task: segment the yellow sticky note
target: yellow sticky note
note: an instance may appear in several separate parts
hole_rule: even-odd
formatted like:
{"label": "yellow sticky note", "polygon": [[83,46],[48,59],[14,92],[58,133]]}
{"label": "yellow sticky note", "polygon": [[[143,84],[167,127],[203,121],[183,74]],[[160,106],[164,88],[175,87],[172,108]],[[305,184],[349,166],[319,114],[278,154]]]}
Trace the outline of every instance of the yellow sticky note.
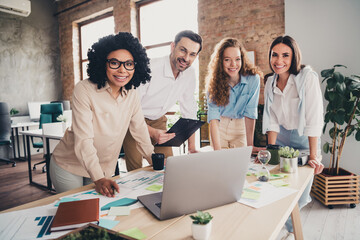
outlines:
{"label": "yellow sticky note", "polygon": [[270,180],[277,179],[285,178],[289,175],[288,174],[280,173],[276,174],[272,174],[271,173]]}
{"label": "yellow sticky note", "polygon": [[148,190],[152,191],[157,192],[161,190],[163,186],[162,185],[158,185],[154,184],[155,185],[152,185],[146,188],[146,190]]}
{"label": "yellow sticky note", "polygon": [[281,179],[279,180],[275,180],[268,182],[271,184],[276,187],[282,187],[287,186],[290,184],[286,182]]}
{"label": "yellow sticky note", "polygon": [[145,239],[147,236],[143,233],[136,227],[134,228],[133,228],[120,232],[121,233],[134,238],[137,239],[142,240],[140,239]]}
{"label": "yellow sticky note", "polygon": [[260,192],[250,191],[244,191],[241,197],[242,198],[250,199],[255,200],[259,199],[260,197]]}
{"label": "yellow sticky note", "polygon": [[128,206],[123,206],[119,207],[111,207],[108,213],[109,216],[119,216],[130,215],[130,207]]}

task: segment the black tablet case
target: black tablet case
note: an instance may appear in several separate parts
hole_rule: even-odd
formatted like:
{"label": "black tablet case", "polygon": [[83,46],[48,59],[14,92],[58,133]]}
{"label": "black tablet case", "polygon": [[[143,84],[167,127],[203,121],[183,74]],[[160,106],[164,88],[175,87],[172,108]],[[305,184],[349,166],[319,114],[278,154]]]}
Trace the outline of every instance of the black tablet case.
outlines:
{"label": "black tablet case", "polygon": [[176,135],[174,138],[162,144],[157,144],[154,146],[175,146],[179,147],[182,144],[197,130],[202,126],[205,122],[198,120],[189,119],[185,118],[181,118],[166,132],[169,133],[175,133]]}

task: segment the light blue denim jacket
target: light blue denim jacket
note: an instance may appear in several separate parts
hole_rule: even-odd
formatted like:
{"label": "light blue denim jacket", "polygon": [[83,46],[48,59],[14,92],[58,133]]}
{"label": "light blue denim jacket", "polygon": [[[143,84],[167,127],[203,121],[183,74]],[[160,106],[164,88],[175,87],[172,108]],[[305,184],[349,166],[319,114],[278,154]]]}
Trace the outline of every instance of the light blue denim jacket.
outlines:
{"label": "light blue denim jacket", "polygon": [[[318,77],[317,73],[309,66],[307,66],[300,70],[300,71],[294,78],[295,84],[298,92],[299,98],[298,113],[299,111],[299,125],[297,129],[300,137],[304,134],[304,129],[306,124],[305,113],[305,80],[308,74],[314,74]],[[270,108],[273,102],[273,97],[274,95],[273,90],[276,85],[276,80],[279,75],[275,74],[267,80],[264,92],[265,92],[265,97],[264,101],[265,103],[263,117],[263,135],[269,130],[270,118]]]}

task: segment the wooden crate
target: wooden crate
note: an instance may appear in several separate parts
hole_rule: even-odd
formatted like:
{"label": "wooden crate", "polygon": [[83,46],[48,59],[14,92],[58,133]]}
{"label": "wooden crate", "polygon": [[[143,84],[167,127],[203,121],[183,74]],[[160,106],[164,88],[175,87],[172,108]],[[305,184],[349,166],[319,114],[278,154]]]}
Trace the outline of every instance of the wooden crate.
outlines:
{"label": "wooden crate", "polygon": [[323,173],[319,174],[314,177],[314,181],[312,186],[311,195],[317,199],[325,205],[331,208],[335,205],[344,204],[349,204],[352,208],[356,206],[355,204],[359,203],[359,198],[360,186],[359,184],[360,180],[360,176],[357,175],[340,168],[339,175],[337,176],[328,175],[330,169],[324,169]]}

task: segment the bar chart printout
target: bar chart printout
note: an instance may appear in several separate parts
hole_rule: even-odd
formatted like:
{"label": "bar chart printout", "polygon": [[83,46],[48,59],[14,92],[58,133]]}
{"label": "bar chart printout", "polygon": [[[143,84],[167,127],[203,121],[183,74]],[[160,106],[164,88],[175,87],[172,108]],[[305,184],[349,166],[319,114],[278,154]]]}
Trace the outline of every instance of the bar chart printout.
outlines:
{"label": "bar chart printout", "polygon": [[158,184],[163,185],[163,183],[164,173],[160,172],[139,171],[139,172],[123,177],[116,181],[119,186],[123,186],[125,187],[134,189],[145,188],[153,184]]}

